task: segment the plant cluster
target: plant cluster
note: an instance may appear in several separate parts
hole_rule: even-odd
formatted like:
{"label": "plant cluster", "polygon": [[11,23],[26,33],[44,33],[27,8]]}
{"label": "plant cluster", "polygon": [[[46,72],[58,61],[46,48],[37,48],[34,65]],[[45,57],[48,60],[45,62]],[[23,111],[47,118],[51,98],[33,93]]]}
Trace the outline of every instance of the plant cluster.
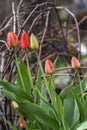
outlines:
{"label": "plant cluster", "polygon": [[[16,77],[16,79],[14,83],[8,82],[8,81],[4,79],[0,79],[0,83],[3,87],[1,90],[7,98],[11,100],[13,106],[18,112],[19,118],[18,122],[21,128],[21,129],[32,130],[82,130],[87,129],[87,97],[86,95],[87,85],[85,77],[83,80],[80,79],[79,70],[81,68],[81,64],[79,60],[74,56],[72,57],[71,62],[71,67],[69,67],[75,71],[76,71],[77,75],[78,84],[76,87],[74,83],[74,78],[71,83],[58,94],[55,90],[55,73],[57,68],[55,66],[59,59],[55,59],[54,63],[49,59],[48,58],[45,62],[45,66],[43,67],[41,60],[39,58],[38,53],[37,51],[39,47],[39,43],[35,35],[32,33],[29,38],[28,34],[25,32],[22,33],[20,40],[18,39],[17,35],[13,32],[9,32],[7,35],[7,45],[9,49],[13,49],[14,50],[15,62],[17,70]],[[28,49],[32,49],[35,51],[38,63],[38,67],[37,74],[34,78],[32,75],[28,58],[26,51]],[[20,46],[20,48],[25,50],[26,60],[26,64],[20,59],[16,53],[15,48],[15,47]],[[8,125],[14,130],[18,130],[17,129],[11,122],[7,121]]]}

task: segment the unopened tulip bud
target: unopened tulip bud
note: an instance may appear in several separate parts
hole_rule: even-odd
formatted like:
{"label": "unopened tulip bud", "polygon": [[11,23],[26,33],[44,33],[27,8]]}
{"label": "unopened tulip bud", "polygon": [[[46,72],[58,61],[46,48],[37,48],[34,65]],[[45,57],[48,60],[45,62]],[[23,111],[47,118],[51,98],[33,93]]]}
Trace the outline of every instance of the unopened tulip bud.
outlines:
{"label": "unopened tulip bud", "polygon": [[30,48],[30,40],[28,34],[25,32],[23,32],[21,36],[20,45],[20,46],[22,49],[26,49]]}
{"label": "unopened tulip bud", "polygon": [[79,69],[81,65],[79,60],[74,56],[73,56],[71,60],[71,65],[73,69]]}
{"label": "unopened tulip bud", "polygon": [[45,72],[48,74],[52,74],[55,70],[54,66],[51,60],[47,59],[45,63]]}
{"label": "unopened tulip bud", "polygon": [[13,105],[14,109],[17,109],[19,107],[17,103],[14,101],[12,101],[12,107]]}
{"label": "unopened tulip bud", "polygon": [[20,127],[23,129],[25,128],[25,126],[22,118],[20,117],[18,121]]}
{"label": "unopened tulip bud", "polygon": [[7,35],[7,44],[9,48],[16,47],[18,46],[18,39],[17,35],[13,32],[9,32]]}
{"label": "unopened tulip bud", "polygon": [[31,48],[34,49],[38,49],[39,47],[39,43],[36,37],[32,32],[30,36],[30,40]]}

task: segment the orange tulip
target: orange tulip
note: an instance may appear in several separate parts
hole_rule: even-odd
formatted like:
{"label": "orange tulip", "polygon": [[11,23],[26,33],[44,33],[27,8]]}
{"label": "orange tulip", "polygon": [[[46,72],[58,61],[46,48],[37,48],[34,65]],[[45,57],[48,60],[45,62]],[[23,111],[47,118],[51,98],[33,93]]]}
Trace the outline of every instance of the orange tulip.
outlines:
{"label": "orange tulip", "polygon": [[81,65],[79,60],[74,56],[73,56],[71,60],[71,65],[73,69],[77,69],[80,68]]}
{"label": "orange tulip", "polygon": [[7,35],[7,44],[9,48],[15,47],[18,46],[18,39],[17,35],[13,32],[9,32]]}
{"label": "orange tulip", "polygon": [[23,32],[21,36],[20,45],[21,48],[24,49],[30,48],[30,40],[28,34],[25,32]]}
{"label": "orange tulip", "polygon": [[20,117],[18,121],[20,127],[23,129],[25,128],[25,126],[22,118]]}
{"label": "orange tulip", "polygon": [[47,59],[45,63],[45,72],[48,74],[52,74],[53,73],[55,69],[53,64],[51,60]]}

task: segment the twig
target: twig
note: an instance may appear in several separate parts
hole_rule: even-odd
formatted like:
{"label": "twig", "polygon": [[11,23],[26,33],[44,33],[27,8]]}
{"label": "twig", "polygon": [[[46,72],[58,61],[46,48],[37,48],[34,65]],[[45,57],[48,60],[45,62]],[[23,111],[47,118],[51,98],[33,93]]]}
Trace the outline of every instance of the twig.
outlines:
{"label": "twig", "polygon": [[3,27],[6,22],[8,18],[9,17],[6,17],[0,26],[0,29]]}
{"label": "twig", "polygon": [[14,2],[12,2],[12,7],[13,19],[13,31],[16,32],[16,14],[14,4]]}
{"label": "twig", "polygon": [[28,34],[30,34],[33,28],[36,24],[37,20],[39,20],[42,14],[41,12],[38,16],[37,14],[37,16],[34,20],[29,29]]}
{"label": "twig", "polygon": [[0,28],[0,33],[10,26],[10,24],[13,19],[13,18],[12,16],[5,26],[1,29]]}
{"label": "twig", "polygon": [[19,33],[20,27],[20,23],[19,14],[21,5],[23,1],[24,0],[20,0],[20,1],[17,8],[17,21],[18,31]]}
{"label": "twig", "polygon": [[11,51],[8,46],[6,42],[7,41],[1,40],[0,41],[0,42],[5,44],[8,50]]}
{"label": "twig", "polygon": [[75,22],[76,26],[77,33],[78,41],[78,49],[79,47],[78,56],[79,61],[80,59],[81,47],[80,34],[78,23],[76,17],[70,10],[65,7],[60,6],[55,8],[59,9],[63,9],[70,14],[73,18]]}
{"label": "twig", "polygon": [[40,44],[39,57],[40,60],[42,48],[42,45],[44,41],[45,36],[47,31],[49,18],[50,11],[47,12],[46,20],[45,27],[42,38]]}
{"label": "twig", "polygon": [[51,3],[49,2],[44,2],[46,3],[37,4],[35,7],[27,17],[26,19],[22,25],[20,30],[18,34],[18,37],[20,35],[21,31],[29,20],[30,18],[33,14],[39,7],[47,4],[47,3]]}

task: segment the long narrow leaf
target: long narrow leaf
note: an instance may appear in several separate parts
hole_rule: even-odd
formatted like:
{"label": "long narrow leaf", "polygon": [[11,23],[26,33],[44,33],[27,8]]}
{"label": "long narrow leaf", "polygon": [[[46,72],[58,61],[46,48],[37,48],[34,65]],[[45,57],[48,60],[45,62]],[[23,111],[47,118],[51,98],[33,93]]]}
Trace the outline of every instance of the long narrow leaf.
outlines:
{"label": "long narrow leaf", "polygon": [[8,91],[13,93],[17,96],[21,98],[27,99],[32,102],[32,100],[31,96],[26,93],[21,89],[16,86],[17,85],[12,84],[7,81],[3,80],[0,79],[0,85],[4,86],[4,88]]}
{"label": "long narrow leaf", "polygon": [[31,113],[35,116],[38,121],[42,122],[42,124],[46,124],[45,125],[50,127],[54,129],[54,130],[58,130],[59,129],[59,125],[57,121],[57,120],[45,113],[45,111],[42,111],[44,110],[37,105],[33,103],[31,103],[28,101],[21,101],[17,103],[21,106],[19,107],[24,110],[27,115],[31,114]]}

